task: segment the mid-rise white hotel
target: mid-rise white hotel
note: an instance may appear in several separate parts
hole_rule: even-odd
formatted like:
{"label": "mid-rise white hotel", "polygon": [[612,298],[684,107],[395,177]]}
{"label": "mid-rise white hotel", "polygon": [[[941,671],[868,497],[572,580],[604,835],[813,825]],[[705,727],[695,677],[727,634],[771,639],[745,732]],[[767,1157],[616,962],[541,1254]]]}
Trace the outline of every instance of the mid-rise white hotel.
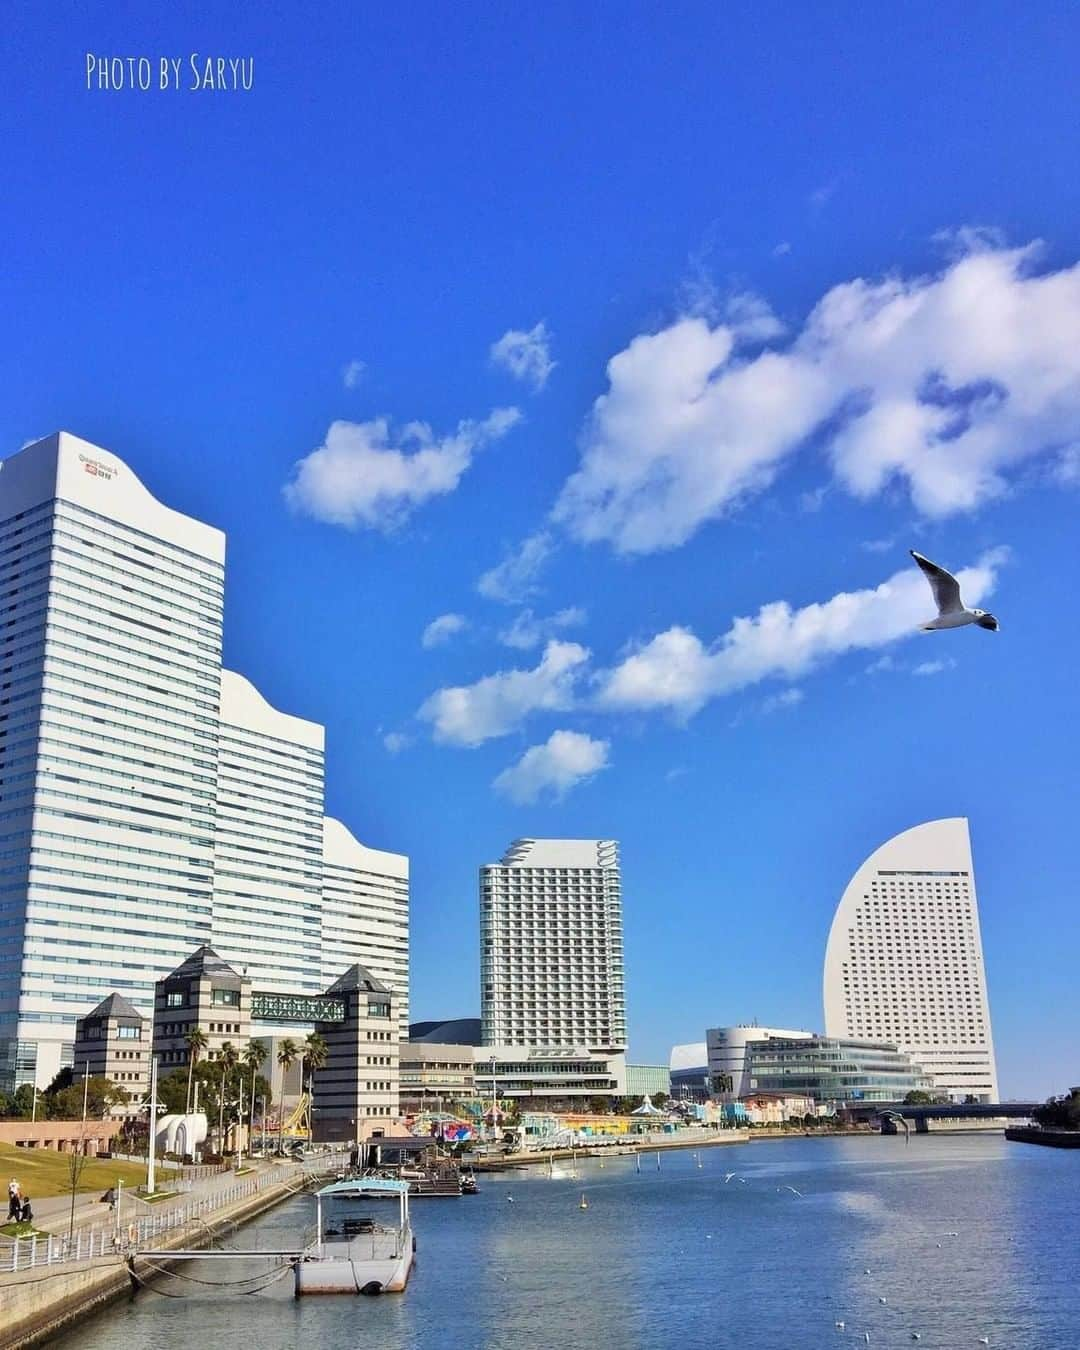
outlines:
{"label": "mid-rise white hotel", "polygon": [[825,1032],[826,1036],[893,1043],[926,1071],[937,1089],[959,1101],[970,1095],[984,1102],[999,1099],[968,822],[957,818],[928,822],[895,836],[870,856],[851,879],[837,908],[828,940],[824,970]]}
{"label": "mid-rise white hotel", "polygon": [[151,1015],[154,983],[206,942],[261,990],[316,995],[358,960],[394,991],[404,1028],[408,1020],[408,859],[362,846],[340,822],[324,819],[324,728],[272,708],[246,679],[221,667],[225,542],[223,532],[160,504],[117,456],[62,432],[32,445],[0,464],[0,1038],[0,1090],[34,1081],[44,1086],[71,1056],[75,1019],[115,990]]}
{"label": "mid-rise white hotel", "polygon": [[618,846],[613,840],[519,839],[512,844],[500,862],[480,868],[481,954],[481,1036],[484,1046],[574,1048],[620,1054],[627,1044],[624,980],[621,889]]}

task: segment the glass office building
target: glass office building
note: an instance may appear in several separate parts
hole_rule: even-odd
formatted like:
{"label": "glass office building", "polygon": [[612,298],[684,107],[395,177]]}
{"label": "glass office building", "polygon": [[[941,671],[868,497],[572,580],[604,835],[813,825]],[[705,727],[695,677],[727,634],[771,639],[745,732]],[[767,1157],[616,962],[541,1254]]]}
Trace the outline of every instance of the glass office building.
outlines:
{"label": "glass office building", "polygon": [[774,1038],[746,1043],[746,1077],[751,1091],[809,1096],[818,1104],[840,1106],[871,1102],[900,1103],[909,1091],[930,1091],[931,1081],[924,1071],[893,1045],[883,1042],[812,1036],[787,1039]]}

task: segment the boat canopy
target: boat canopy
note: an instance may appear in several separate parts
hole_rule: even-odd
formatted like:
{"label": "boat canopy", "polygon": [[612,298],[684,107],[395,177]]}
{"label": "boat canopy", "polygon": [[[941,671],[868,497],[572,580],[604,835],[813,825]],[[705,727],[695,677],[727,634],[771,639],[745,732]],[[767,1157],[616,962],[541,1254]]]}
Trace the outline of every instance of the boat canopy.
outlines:
{"label": "boat canopy", "polygon": [[409,1191],[409,1182],[393,1179],[369,1177],[330,1183],[315,1193],[319,1196],[347,1193],[390,1193],[400,1195]]}

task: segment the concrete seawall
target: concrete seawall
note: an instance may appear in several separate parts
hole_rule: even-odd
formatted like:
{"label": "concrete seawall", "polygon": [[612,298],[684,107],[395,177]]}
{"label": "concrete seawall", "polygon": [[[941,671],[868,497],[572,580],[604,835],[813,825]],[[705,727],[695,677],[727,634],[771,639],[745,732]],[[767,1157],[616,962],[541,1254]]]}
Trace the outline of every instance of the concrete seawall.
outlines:
{"label": "concrete seawall", "polygon": [[[50,1272],[47,1268],[35,1267],[26,1271],[25,1280],[13,1275],[0,1281],[0,1350],[17,1350],[37,1346],[97,1308],[132,1292],[126,1257],[117,1255],[82,1265],[78,1269]],[[298,1186],[285,1181],[214,1213],[212,1223],[214,1235],[232,1229],[297,1193]],[[201,1222],[176,1232],[149,1253],[159,1265],[171,1247],[197,1247],[209,1243],[211,1235]],[[139,1272],[138,1256],[135,1268]]]}
{"label": "concrete seawall", "polygon": [[1005,1139],[1049,1147],[1070,1149],[1080,1149],[1080,1131],[1045,1129],[1033,1127],[1010,1127],[1005,1130]]}

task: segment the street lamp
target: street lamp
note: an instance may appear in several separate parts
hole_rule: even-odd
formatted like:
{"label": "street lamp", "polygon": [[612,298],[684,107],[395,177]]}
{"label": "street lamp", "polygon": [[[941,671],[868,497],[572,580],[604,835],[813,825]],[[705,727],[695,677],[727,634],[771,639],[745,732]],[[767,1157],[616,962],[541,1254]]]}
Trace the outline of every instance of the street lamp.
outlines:
{"label": "street lamp", "polygon": [[494,1141],[497,1137],[497,1095],[496,1072],[497,1056],[491,1056],[489,1061],[491,1074],[492,1108],[492,1140]]}

